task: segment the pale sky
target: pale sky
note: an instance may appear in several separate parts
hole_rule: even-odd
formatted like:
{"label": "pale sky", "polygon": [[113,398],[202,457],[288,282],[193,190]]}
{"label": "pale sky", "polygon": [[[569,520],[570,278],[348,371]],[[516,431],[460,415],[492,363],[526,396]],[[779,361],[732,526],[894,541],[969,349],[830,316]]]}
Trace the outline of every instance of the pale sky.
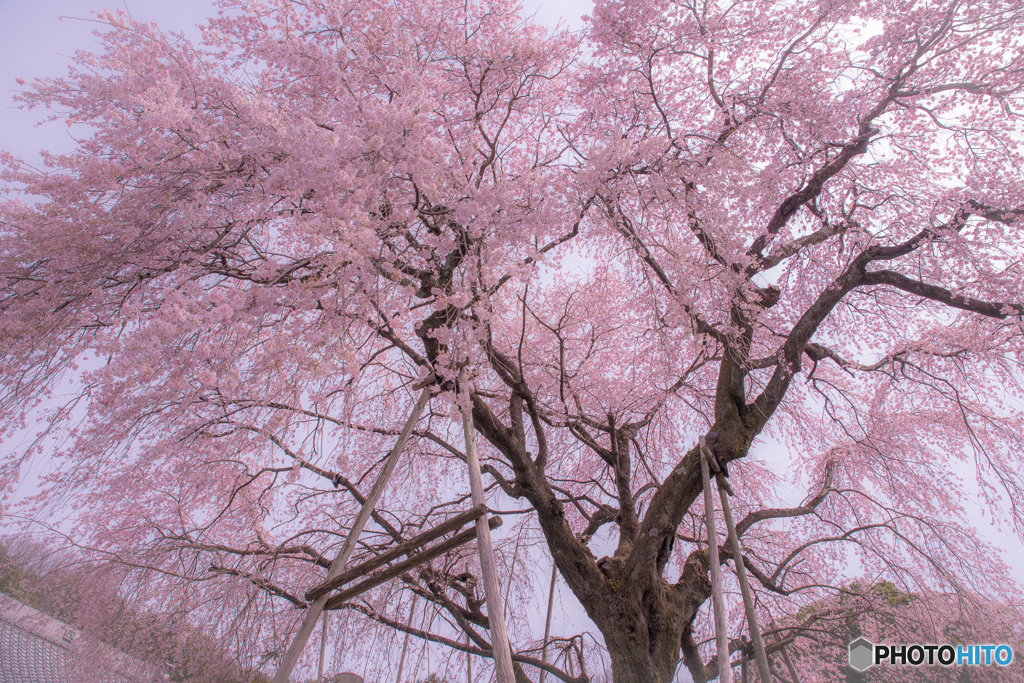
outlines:
{"label": "pale sky", "polygon": [[[27,112],[17,109],[10,97],[21,88],[16,81],[17,77],[29,80],[37,76],[59,76],[65,73],[73,55],[78,50],[92,50],[98,45],[92,33],[94,25],[89,23],[91,10],[105,7],[126,9],[138,20],[155,21],[163,28],[197,37],[196,25],[215,13],[214,0],[41,0],[0,0],[0,151],[10,152],[28,161],[38,160],[37,150],[68,151],[75,145],[63,124],[34,125],[48,113],[40,110]],[[581,16],[590,12],[592,0],[563,0],[549,3],[542,0],[523,0],[527,11],[551,27],[562,21],[569,27],[581,27]]]}

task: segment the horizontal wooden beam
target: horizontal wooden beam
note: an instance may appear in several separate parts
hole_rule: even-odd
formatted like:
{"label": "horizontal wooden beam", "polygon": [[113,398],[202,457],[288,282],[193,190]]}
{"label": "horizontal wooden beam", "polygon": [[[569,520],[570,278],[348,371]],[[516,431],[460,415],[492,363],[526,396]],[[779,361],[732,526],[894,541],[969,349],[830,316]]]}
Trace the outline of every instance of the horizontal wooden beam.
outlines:
{"label": "horizontal wooden beam", "polygon": [[401,543],[389,550],[340,574],[336,577],[312,588],[305,594],[305,599],[310,602],[325,594],[337,589],[349,582],[363,576],[401,556],[409,553],[428,543],[469,523],[486,514],[486,506],[479,505],[444,522],[431,529]]}
{"label": "horizontal wooden beam", "polygon": [[[475,526],[418,554],[410,556],[408,559],[374,575],[357,584],[346,589],[331,597],[325,605],[325,609],[337,609],[345,602],[409,570],[426,563],[439,556],[474,539],[478,533]],[[493,529],[502,525],[501,517],[491,517],[488,521],[489,528]]]}

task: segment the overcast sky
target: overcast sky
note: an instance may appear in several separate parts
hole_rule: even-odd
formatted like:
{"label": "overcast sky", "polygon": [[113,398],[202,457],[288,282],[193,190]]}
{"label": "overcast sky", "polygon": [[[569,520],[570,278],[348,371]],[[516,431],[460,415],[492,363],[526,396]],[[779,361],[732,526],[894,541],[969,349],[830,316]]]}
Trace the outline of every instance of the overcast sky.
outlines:
{"label": "overcast sky", "polygon": [[[138,20],[155,21],[163,28],[197,36],[196,25],[215,13],[213,0],[50,0],[0,0],[0,149],[31,161],[38,160],[37,150],[68,151],[74,144],[63,124],[50,124],[40,127],[33,125],[46,115],[45,111],[25,111],[17,109],[11,98],[20,87],[14,79],[64,75],[75,51],[93,49],[98,45],[92,33],[96,26],[90,23],[91,10],[105,7],[126,9]],[[571,26],[581,26],[580,17],[590,11],[592,0],[563,0],[556,2],[525,0],[524,4],[530,14],[535,12],[538,19],[552,26],[562,20]]]}

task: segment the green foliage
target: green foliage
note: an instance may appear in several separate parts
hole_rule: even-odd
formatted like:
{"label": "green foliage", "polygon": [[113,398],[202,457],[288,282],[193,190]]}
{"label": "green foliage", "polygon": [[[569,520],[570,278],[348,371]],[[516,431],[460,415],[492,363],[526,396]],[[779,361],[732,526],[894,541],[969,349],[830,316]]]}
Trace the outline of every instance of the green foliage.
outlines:
{"label": "green foliage", "polygon": [[891,581],[883,580],[874,585],[871,589],[871,591],[883,598],[891,607],[906,606],[918,598],[914,593],[905,593],[901,591]]}
{"label": "green foliage", "polygon": [[446,681],[438,677],[436,673],[432,673],[426,678],[418,683],[447,683]]}
{"label": "green foliage", "polygon": [[0,543],[0,593],[2,593],[14,596],[18,593],[19,587],[24,578],[23,571],[19,566],[11,561],[10,553],[4,544]]}
{"label": "green foliage", "polygon": [[0,542],[0,591],[35,609],[65,621],[71,621],[69,611],[61,598],[62,588],[58,582],[47,581],[46,577],[49,569],[49,554],[45,547],[29,539],[23,538],[10,538]]}

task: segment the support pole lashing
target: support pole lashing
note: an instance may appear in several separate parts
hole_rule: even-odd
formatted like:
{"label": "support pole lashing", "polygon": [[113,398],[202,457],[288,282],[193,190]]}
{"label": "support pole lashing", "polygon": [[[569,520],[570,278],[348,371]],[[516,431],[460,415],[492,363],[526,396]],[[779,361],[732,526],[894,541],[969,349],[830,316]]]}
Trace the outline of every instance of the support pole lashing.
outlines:
{"label": "support pole lashing", "polygon": [[[753,600],[747,579],[743,556],[734,524],[727,492],[732,493],[731,489],[722,476],[718,476],[719,491],[726,525],[734,561],[754,650],[759,675],[761,683],[770,683],[771,676],[764,645],[759,628]],[[703,458],[709,465],[713,463],[717,468],[717,460],[706,441],[702,438],[700,448]]]}
{"label": "support pole lashing", "polygon": [[[382,553],[307,591],[305,598],[307,602],[311,602],[324,595],[340,588],[353,580],[365,577],[375,570],[380,568],[406,554],[410,558],[423,556],[414,552],[426,544],[439,538],[450,532],[457,531],[468,523],[473,523],[487,512],[486,506],[480,505],[458,515]],[[465,536],[465,532],[445,542],[444,547],[450,549],[452,541]],[[432,553],[437,546],[423,552]],[[475,539],[475,528],[469,531]],[[432,554],[429,559],[438,556]],[[466,538],[467,542],[472,538]]]}
{"label": "support pole lashing", "polygon": [[[397,441],[388,456],[382,469],[361,508],[347,536],[340,553],[332,563],[327,576],[329,581],[342,573],[350,558],[360,535],[371,515],[398,461],[399,456],[409,439],[414,427],[431,395],[430,387],[428,383],[423,389]],[[299,630],[296,634],[275,675],[272,683],[287,683],[292,672],[330,596],[326,592],[310,604]]]}
{"label": "support pole lashing", "polygon": [[[514,673],[503,611],[503,602],[499,584],[490,529],[486,521],[482,517],[477,520],[477,535],[482,577],[484,581],[485,598],[488,609],[488,618],[497,683],[515,683]],[[470,480],[471,495],[474,506],[485,505],[481,469],[472,414],[471,396],[468,387],[465,366],[460,370],[459,384],[469,405],[462,407],[465,446]]]}
{"label": "support pole lashing", "polygon": [[733,683],[731,661],[728,645],[727,625],[724,602],[723,584],[714,514],[714,504],[709,471],[709,461],[704,454],[707,450],[705,436],[700,436],[700,462],[704,493],[706,527],[708,536],[710,572],[711,578],[719,677],[720,683]]}
{"label": "support pole lashing", "polygon": [[[377,586],[399,576],[471,541],[477,537],[477,527],[473,526],[467,530],[422,552],[410,555],[408,559],[370,576],[364,580],[331,596],[325,606],[326,610],[340,609],[344,603]],[[502,519],[496,516],[488,519],[487,523],[490,530],[502,525]]]}

